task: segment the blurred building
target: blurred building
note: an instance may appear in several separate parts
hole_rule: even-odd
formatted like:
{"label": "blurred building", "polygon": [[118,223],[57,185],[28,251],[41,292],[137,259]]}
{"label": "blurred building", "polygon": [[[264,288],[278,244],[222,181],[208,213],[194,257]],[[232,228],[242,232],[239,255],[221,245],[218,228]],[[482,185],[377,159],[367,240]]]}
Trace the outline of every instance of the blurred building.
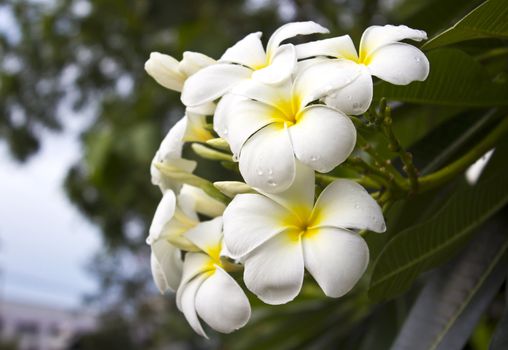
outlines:
{"label": "blurred building", "polygon": [[55,307],[38,305],[16,302],[3,301],[0,305],[0,334],[2,341],[12,341],[16,343],[19,350],[62,350],[67,349],[70,343],[77,335],[91,331],[96,327],[96,317],[92,312],[85,310],[67,310]]}

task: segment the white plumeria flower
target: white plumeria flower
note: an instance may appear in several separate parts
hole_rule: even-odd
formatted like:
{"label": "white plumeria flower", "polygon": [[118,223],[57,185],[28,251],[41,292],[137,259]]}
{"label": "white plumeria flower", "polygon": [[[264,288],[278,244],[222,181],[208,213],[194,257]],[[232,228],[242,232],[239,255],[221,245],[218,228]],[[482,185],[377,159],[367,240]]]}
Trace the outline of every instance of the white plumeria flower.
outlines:
{"label": "white plumeria flower", "polygon": [[152,247],[151,263],[152,273],[156,284],[162,294],[168,290],[174,291],[180,282],[182,265],[180,250],[195,251],[200,249],[185,237],[185,233],[199,224],[198,212],[210,217],[221,216],[225,208],[224,204],[212,198],[199,188],[184,184],[178,196],[171,190],[166,190],[157,208],[149,230],[149,236],[146,241]]}
{"label": "white plumeria flower", "polygon": [[208,216],[214,216],[221,215],[225,208],[224,204],[210,197],[203,191],[192,186],[184,185],[180,193],[177,195],[171,190],[166,190],[157,208],[149,230],[149,235],[147,239],[147,244],[152,244],[158,240],[163,239],[183,250],[190,251],[194,251],[198,249],[184,237],[185,232],[199,224],[198,212]]}
{"label": "white plumeria flower", "polygon": [[164,163],[190,173],[194,171],[196,165],[195,161],[182,158],[182,151],[184,143],[193,141],[204,142],[214,137],[205,127],[206,121],[206,116],[187,111],[185,116],[180,119],[170,130],[162,142],[152,161],[150,169],[151,174],[152,184],[159,186],[163,192],[167,189],[171,189],[178,192],[182,184],[175,181],[164,177],[155,165],[158,163]]}
{"label": "white plumeria flower", "polygon": [[[308,67],[298,74],[294,80],[289,79],[275,86],[263,84],[252,80],[237,87],[231,93],[224,96],[219,103],[214,118],[214,128],[218,134],[228,142],[235,158],[239,160],[240,171],[248,185],[269,192],[282,192],[290,186],[295,176],[295,158],[318,172],[328,172],[344,161],[350,154],[354,148],[356,140],[356,130],[349,117],[337,110],[323,104],[309,104],[322,96],[326,90],[321,83],[322,75],[321,66],[316,64]],[[347,84],[356,74],[352,71],[345,71],[341,77],[337,77],[338,83]]]}
{"label": "white plumeria flower", "polygon": [[[412,29],[403,25],[398,26],[386,25],[384,26],[372,26],[366,29],[361,38],[359,56],[351,39],[348,35],[311,42],[296,46],[297,55],[299,59],[318,56],[334,57],[338,59],[322,61],[324,71],[331,72],[322,83],[332,88],[329,96],[325,99],[326,104],[333,106],[348,114],[362,114],[369,108],[372,99],[373,91],[372,75],[396,85],[405,85],[415,81],[422,81],[427,78],[429,71],[429,63],[427,58],[420,50],[413,46],[399,41],[407,39],[418,41],[428,39],[424,31]],[[334,79],[344,68],[354,70],[360,69],[360,73],[349,85],[334,87]],[[338,70],[334,75],[333,70]]]}
{"label": "white plumeria flower", "polygon": [[[215,60],[201,53],[187,51],[183,53],[183,57],[180,62],[171,56],[157,52],[152,52],[149,59],[145,63],[145,71],[160,84],[168,89],[179,92],[181,91],[187,78],[191,76],[203,68],[216,63]],[[207,103],[193,107],[192,111],[196,113],[208,115],[213,114],[214,108],[214,103]]]}
{"label": "white plumeria flower", "polygon": [[183,103],[187,106],[195,106],[210,102],[224,95],[234,86],[251,78],[269,84],[276,84],[286,79],[294,72],[297,60],[294,45],[288,44],[280,45],[285,40],[300,35],[306,35],[316,33],[328,33],[327,29],[314,22],[295,22],[286,24],[277,29],[270,38],[265,51],[261,41],[261,32],[252,33],[248,35],[226,51],[217,64],[212,65],[203,69],[188,79],[184,85],[181,98]]}
{"label": "white plumeria flower", "polygon": [[201,252],[190,252],[186,254],[183,266],[183,277],[177,292],[177,306],[184,314],[191,327],[202,336],[207,337],[200,323],[198,316],[212,328],[217,331],[224,333],[229,333],[242,327],[248,322],[251,312],[249,301],[241,288],[237,283],[227,272],[221,258],[224,253],[222,243],[222,217],[209,221],[203,222],[185,234],[187,238],[200,248]]}
{"label": "white plumeria flower", "polygon": [[224,240],[231,257],[244,262],[244,279],[246,286],[264,302],[270,304],[282,304],[291,301],[299,294],[303,281],[305,269],[311,274],[327,296],[339,297],[350,291],[360,278],[368,265],[369,255],[368,247],[362,237],[350,229],[366,229],[378,232],[386,231],[381,209],[365,189],[353,181],[342,179],[338,179],[325,188],[314,205],[314,171],[299,164],[298,175],[290,189],[280,194],[241,194],[236,196],[226,209],[223,216],[224,224]]}

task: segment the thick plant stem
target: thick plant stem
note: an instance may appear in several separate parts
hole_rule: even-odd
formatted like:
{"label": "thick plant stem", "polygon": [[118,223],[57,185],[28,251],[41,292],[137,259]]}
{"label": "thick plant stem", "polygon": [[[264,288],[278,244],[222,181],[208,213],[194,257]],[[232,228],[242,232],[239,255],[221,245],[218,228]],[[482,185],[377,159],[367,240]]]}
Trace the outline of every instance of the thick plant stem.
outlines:
{"label": "thick plant stem", "polygon": [[447,166],[435,172],[423,177],[419,178],[419,185],[418,192],[424,192],[440,186],[453,179],[457,175],[466,170],[467,168],[488,151],[493,148],[498,140],[508,132],[508,115],[486,137],[463,156]]}

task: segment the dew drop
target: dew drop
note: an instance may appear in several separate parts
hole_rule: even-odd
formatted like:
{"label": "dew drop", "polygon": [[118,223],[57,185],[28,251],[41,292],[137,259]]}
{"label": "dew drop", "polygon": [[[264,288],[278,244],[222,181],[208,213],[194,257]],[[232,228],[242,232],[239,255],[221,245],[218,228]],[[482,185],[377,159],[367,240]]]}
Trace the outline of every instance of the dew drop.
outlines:
{"label": "dew drop", "polygon": [[229,132],[227,128],[224,128],[223,130],[223,134],[226,135],[228,135],[228,131]]}
{"label": "dew drop", "polygon": [[320,158],[320,156],[314,155],[313,154],[310,158],[310,160],[314,162],[315,161],[319,160]]}
{"label": "dew drop", "polygon": [[239,160],[239,156],[237,154],[233,154],[232,159],[234,162],[238,162]]}
{"label": "dew drop", "polygon": [[268,185],[272,187],[274,187],[278,184],[272,179],[269,179],[268,181]]}
{"label": "dew drop", "polygon": [[258,168],[257,171],[256,170],[258,176],[261,176],[265,173],[261,170],[263,169]]}
{"label": "dew drop", "polygon": [[268,175],[273,175],[273,171],[270,167],[268,170]]}
{"label": "dew drop", "polygon": [[415,61],[418,62],[422,61],[421,60],[419,57],[415,57]]}
{"label": "dew drop", "polygon": [[357,210],[358,209],[360,208],[360,205],[357,203],[355,203],[354,206]]}
{"label": "dew drop", "polygon": [[361,107],[360,103],[356,102],[354,102],[352,106],[354,110],[356,110],[360,108]]}

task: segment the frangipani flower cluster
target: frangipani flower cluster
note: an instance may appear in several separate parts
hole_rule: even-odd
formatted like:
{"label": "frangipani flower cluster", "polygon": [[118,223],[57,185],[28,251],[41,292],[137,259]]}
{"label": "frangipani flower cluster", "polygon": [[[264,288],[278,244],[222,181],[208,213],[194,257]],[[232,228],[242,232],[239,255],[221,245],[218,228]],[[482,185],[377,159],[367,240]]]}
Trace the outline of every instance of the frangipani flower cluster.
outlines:
{"label": "frangipani flower cluster", "polygon": [[[145,66],[148,73],[164,87],[181,92],[181,98],[186,108],[186,114],[167,134],[153,160],[151,168],[152,183],[160,188],[163,195],[154,217],[147,242],[152,248],[151,262],[154,279],[161,292],[176,291],[178,307],[196,332],[206,337],[201,321],[220,332],[228,333],[245,325],[252,314],[248,299],[238,282],[228,273],[243,269],[243,281],[247,289],[267,304],[282,304],[293,300],[301,290],[306,270],[328,297],[340,297],[352,289],[366,270],[369,259],[368,245],[359,234],[359,230],[386,231],[381,208],[366,190],[350,179],[335,179],[315,197],[315,172],[328,173],[349,158],[356,144],[356,129],[349,116],[364,113],[371,105],[373,93],[372,76],[400,85],[427,78],[429,62],[420,50],[401,41],[407,39],[419,41],[427,38],[424,32],[403,26],[372,26],[364,32],[358,54],[349,36],[333,37],[297,45],[283,42],[298,35],[325,34],[329,31],[314,22],[294,22],[280,27],[269,39],[265,50],[259,32],[250,34],[228,49],[217,61],[201,54],[186,52],[180,62],[169,56],[153,52]],[[184,142],[199,142],[231,151],[231,160],[237,163],[245,183],[226,181],[215,184],[229,199],[210,197],[211,192],[196,188],[195,161],[181,158]]]}

